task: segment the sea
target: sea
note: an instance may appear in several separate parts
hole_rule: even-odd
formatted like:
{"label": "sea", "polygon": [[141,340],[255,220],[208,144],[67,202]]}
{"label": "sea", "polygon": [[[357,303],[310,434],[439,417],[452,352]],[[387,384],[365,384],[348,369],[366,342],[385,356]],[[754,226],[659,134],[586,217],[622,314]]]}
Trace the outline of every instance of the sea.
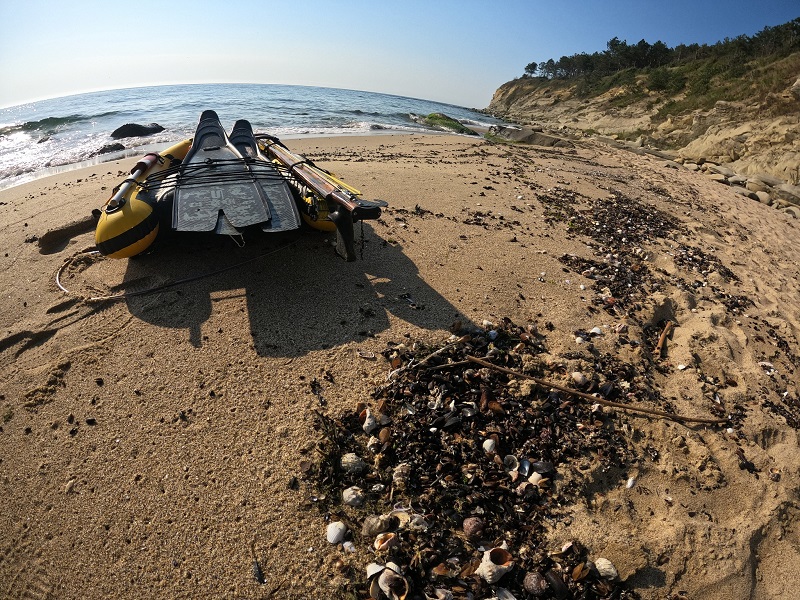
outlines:
{"label": "sea", "polygon": [[[500,122],[487,115],[465,107],[414,98],[371,92],[307,86],[265,84],[194,84],[145,87],[94,92],[49,99],[0,109],[0,190],[58,172],[162,149],[173,143],[193,136],[201,113],[207,109],[215,110],[225,128],[231,128],[237,119],[248,119],[257,133],[269,133],[283,139],[332,136],[431,132],[412,117],[440,111],[468,126],[487,127]],[[139,138],[112,139],[110,133],[127,123],[145,124],[156,123],[165,128],[161,133]],[[124,144],[125,150],[99,154],[100,150],[116,142]]]}

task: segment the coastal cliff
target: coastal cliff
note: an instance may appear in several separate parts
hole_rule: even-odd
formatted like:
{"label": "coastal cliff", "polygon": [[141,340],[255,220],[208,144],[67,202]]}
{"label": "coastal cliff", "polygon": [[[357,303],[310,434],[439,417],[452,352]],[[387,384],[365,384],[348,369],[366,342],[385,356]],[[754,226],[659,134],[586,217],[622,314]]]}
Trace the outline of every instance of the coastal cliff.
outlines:
{"label": "coastal cliff", "polygon": [[800,53],[795,53],[764,67],[750,67],[741,77],[741,85],[731,85],[731,78],[712,77],[705,83],[711,90],[699,99],[693,98],[691,85],[672,92],[654,86],[653,70],[631,70],[615,76],[587,91],[586,78],[564,79],[526,76],[505,83],[496,91],[486,112],[512,122],[579,136],[603,136],[639,146],[671,151],[676,158],[695,163],[710,162],[727,165],[736,172],[746,174],[766,173],[796,185],[800,175]]}

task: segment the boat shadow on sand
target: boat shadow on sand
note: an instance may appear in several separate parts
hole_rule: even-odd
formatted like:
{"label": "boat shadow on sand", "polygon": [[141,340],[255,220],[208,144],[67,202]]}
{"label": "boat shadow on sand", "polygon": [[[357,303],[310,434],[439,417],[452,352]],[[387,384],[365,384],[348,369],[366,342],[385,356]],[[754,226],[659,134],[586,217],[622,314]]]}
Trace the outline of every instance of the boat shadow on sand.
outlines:
{"label": "boat shadow on sand", "polygon": [[[128,261],[122,288],[135,293],[137,289],[166,285],[170,286],[156,294],[132,295],[126,299],[130,313],[143,321],[162,327],[187,330],[189,339],[194,346],[201,347],[217,335],[236,336],[236,315],[223,312],[246,310],[249,321],[249,345],[258,355],[293,357],[355,341],[364,341],[390,327],[390,314],[417,327],[430,330],[447,330],[457,321],[468,327],[470,322],[456,308],[420,277],[417,267],[403,252],[400,246],[387,243],[368,225],[363,226],[363,256],[354,262],[345,262],[334,253],[329,240],[335,236],[306,231],[257,237],[240,249],[231,239],[221,236],[177,236],[157,245],[153,253]],[[233,308],[225,301],[246,297],[246,307]],[[224,317],[208,324],[215,310]]]}

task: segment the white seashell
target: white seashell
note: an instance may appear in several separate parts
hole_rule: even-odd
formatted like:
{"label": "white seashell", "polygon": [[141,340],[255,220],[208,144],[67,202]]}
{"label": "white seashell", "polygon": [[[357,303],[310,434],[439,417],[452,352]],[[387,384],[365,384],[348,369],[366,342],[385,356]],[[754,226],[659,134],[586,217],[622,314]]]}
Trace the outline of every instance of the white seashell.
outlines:
{"label": "white seashell", "polygon": [[380,565],[376,563],[369,563],[366,568],[367,574],[367,578],[370,579],[375,575],[381,573],[385,569],[385,565]]}
{"label": "white seashell", "polygon": [[575,343],[579,345],[584,344],[585,342],[584,338],[580,336],[576,336],[575,339]]}
{"label": "white seashell", "polygon": [[574,382],[579,386],[585,386],[589,381],[587,377],[581,372],[571,372],[571,376]]}
{"label": "white seashell", "polygon": [[405,599],[408,593],[408,584],[404,577],[399,573],[391,569],[387,567],[378,578],[378,586],[385,596],[391,600],[400,600]]}
{"label": "white seashell", "polygon": [[342,491],[342,497],[343,503],[349,506],[359,507],[359,506],[363,505],[365,499],[363,490],[357,486],[352,486]]}
{"label": "white seashell", "polygon": [[343,522],[337,521],[328,524],[326,534],[327,541],[331,544],[338,544],[342,542],[347,532],[347,527]]}
{"label": "white seashell", "polygon": [[533,472],[529,478],[528,477],[528,482],[533,483],[531,484],[537,485],[543,479],[543,475],[537,472]]}
{"label": "white seashell", "polygon": [[601,328],[596,326],[597,327],[592,328],[589,333],[597,336],[602,335],[603,332]]}
{"label": "white seashell", "polygon": [[402,528],[407,526],[411,519],[411,515],[405,510],[401,509],[393,510],[388,515],[396,518],[398,522],[398,527]]}
{"label": "white seashell", "polygon": [[495,327],[494,323],[488,320],[483,320],[482,325],[485,329],[491,329]]}
{"label": "white seashell", "polygon": [[341,457],[341,467],[345,472],[357,474],[363,472],[367,467],[366,463],[357,455],[354,453],[347,453]]}
{"label": "white seashell", "polygon": [[378,534],[373,544],[374,549],[377,551],[385,551],[389,549],[398,544],[399,541],[396,534],[392,532],[387,532]]}
{"label": "white seashell", "polygon": [[483,443],[483,447],[484,451],[488,454],[494,453],[496,448],[496,441],[491,438],[487,438]]}
{"label": "white seashell", "polygon": [[602,578],[610,580],[615,580],[618,576],[618,571],[610,560],[600,557],[595,562],[595,566],[598,572]]}
{"label": "white seashell", "polygon": [[497,547],[490,550],[485,551],[479,567],[475,572],[489,584],[493,584],[500,580],[504,575],[514,567],[513,558],[509,552],[501,547]]}
{"label": "white seashell", "polygon": [[366,408],[360,415],[360,420],[362,424],[362,428],[366,434],[370,434],[376,429],[377,429],[379,425],[378,421],[372,413],[370,409]]}
{"label": "white seashell", "polygon": [[636,478],[632,476],[627,480],[626,487],[627,489],[631,489],[635,486],[636,482]]}
{"label": "white seashell", "polygon": [[342,544],[342,548],[347,552],[351,553],[355,553],[356,552],[356,548],[353,542],[351,541],[346,541]]}
{"label": "white seashell", "polygon": [[384,532],[396,526],[397,522],[396,518],[390,515],[370,515],[365,518],[362,527],[362,535],[366,537],[371,537]]}
{"label": "white seashell", "polygon": [[383,445],[377,437],[371,436],[367,443],[367,448],[371,453],[376,454],[380,451]]}

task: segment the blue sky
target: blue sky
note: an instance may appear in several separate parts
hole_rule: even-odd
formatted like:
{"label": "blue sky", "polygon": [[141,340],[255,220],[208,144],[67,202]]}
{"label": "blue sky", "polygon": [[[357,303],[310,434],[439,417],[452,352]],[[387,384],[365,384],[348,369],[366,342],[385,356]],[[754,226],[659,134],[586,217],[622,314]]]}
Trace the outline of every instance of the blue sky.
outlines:
{"label": "blue sky", "polygon": [[397,94],[480,108],[486,107],[499,85],[522,74],[527,63],[578,53],[605,50],[606,42],[615,36],[630,43],[661,40],[671,47],[681,43],[712,43],[726,37],[748,34],[800,17],[800,0],[299,0],[127,1],[111,0],[0,0],[0,107],[91,90],[178,83],[221,82],[276,83],[336,87]]}

